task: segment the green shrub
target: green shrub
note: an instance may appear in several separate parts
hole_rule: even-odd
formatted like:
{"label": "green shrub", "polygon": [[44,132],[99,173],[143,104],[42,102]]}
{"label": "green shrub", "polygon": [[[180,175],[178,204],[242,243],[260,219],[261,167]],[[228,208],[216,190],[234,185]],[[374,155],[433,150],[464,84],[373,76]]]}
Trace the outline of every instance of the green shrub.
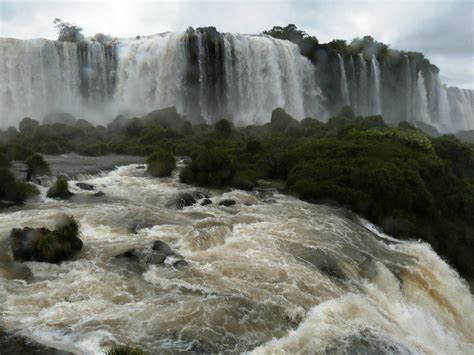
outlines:
{"label": "green shrub", "polygon": [[113,345],[110,349],[105,352],[105,355],[145,355],[146,353],[140,349],[124,345]]}
{"label": "green shrub", "polygon": [[220,187],[229,185],[232,181],[235,173],[233,165],[230,158],[226,153],[219,149],[213,148],[209,149],[202,149],[193,155],[191,164],[184,168],[180,176],[181,181],[185,183],[193,183],[201,186]]}
{"label": "green shrub", "polygon": [[148,168],[147,168],[150,175],[156,177],[163,177],[170,176],[173,171],[176,167],[176,161],[173,155],[169,152],[165,150],[160,148],[155,151],[147,160]]}
{"label": "green shrub", "polygon": [[26,179],[29,181],[33,175],[38,174],[43,175],[47,175],[51,174],[50,168],[49,165],[44,159],[42,155],[36,153],[26,158],[25,163],[27,167],[27,175]]}
{"label": "green shrub", "polygon": [[66,199],[74,195],[69,191],[68,187],[68,183],[67,179],[63,176],[58,176],[53,186],[51,186],[47,192],[47,197],[53,198],[57,198]]}
{"label": "green shrub", "polygon": [[38,253],[37,257],[40,261],[44,261],[52,263],[58,263],[69,258],[82,248],[82,241],[78,238],[79,230],[78,224],[72,216],[65,216],[64,220],[58,223],[54,231],[50,231],[42,235],[38,240],[36,244],[36,248]]}

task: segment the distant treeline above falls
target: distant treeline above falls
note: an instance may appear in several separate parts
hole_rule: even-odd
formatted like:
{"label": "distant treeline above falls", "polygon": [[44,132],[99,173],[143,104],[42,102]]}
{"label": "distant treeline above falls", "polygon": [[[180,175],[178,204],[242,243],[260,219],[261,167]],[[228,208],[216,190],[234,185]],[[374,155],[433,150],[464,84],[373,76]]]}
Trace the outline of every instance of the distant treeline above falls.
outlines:
{"label": "distant treeline above falls", "polygon": [[339,39],[322,45],[317,39],[291,25],[274,28],[259,35],[220,33],[213,27],[190,29],[183,32],[141,36],[131,39],[115,39],[99,34],[89,39],[79,36],[80,28],[59,24],[60,39],[56,41],[43,39],[21,40],[6,38],[0,38],[0,61],[4,64],[0,71],[0,126],[5,128],[19,123],[22,118],[31,117],[40,120],[50,113],[67,112],[95,123],[108,123],[120,113],[130,117],[143,115],[153,110],[173,106],[191,122],[214,122],[223,117],[239,125],[269,123],[272,111],[279,106],[298,120],[310,117],[324,121],[349,104],[357,115],[382,115],[389,125],[407,121],[419,126],[431,126],[443,133],[474,129],[474,91],[444,86],[439,79],[439,69],[419,53],[394,50],[368,36],[354,40],[349,44]]}

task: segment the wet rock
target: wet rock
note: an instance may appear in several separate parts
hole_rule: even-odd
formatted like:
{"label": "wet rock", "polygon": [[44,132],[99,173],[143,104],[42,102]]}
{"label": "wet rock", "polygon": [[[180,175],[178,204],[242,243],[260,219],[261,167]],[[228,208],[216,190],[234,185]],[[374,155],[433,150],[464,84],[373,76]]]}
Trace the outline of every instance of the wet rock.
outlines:
{"label": "wet rock", "polygon": [[133,220],[129,222],[128,221],[127,226],[128,230],[132,233],[136,234],[140,229],[149,228],[153,227],[156,224],[147,221],[139,220]]}
{"label": "wet rock", "polygon": [[21,336],[8,334],[1,330],[0,331],[0,354],[24,354],[47,355],[68,355],[73,353],[60,350],[40,344],[30,339]]}
{"label": "wet rock", "polygon": [[105,193],[101,191],[96,192],[93,196],[96,197],[100,197],[105,195]]}
{"label": "wet rock", "polygon": [[221,201],[217,204],[220,206],[224,206],[228,207],[232,206],[236,204],[236,201],[231,199],[226,199]]}
{"label": "wet rock", "polygon": [[144,165],[139,165],[135,168],[138,170],[142,170],[146,169],[146,166]]}
{"label": "wet rock", "polygon": [[0,200],[0,209],[5,208],[13,207],[14,206],[18,204],[13,201],[10,201]]}
{"label": "wet rock", "polygon": [[167,205],[170,206],[175,205],[177,209],[183,209],[184,207],[188,207],[193,205],[196,204],[199,199],[208,198],[206,194],[199,191],[195,191],[193,192],[188,192],[182,193],[176,197],[173,201],[172,201]]}
{"label": "wet rock", "polygon": [[130,249],[116,256],[116,258],[126,258],[137,259],[139,258],[139,254],[135,248],[131,249]]}
{"label": "wet rock", "polygon": [[177,261],[176,261],[172,264],[175,268],[179,269],[189,266],[188,262],[187,262],[184,260],[179,260]]}
{"label": "wet rock", "polygon": [[36,260],[38,252],[36,246],[39,239],[44,235],[51,232],[51,231],[45,228],[31,228],[27,227],[22,229],[13,229],[10,235],[12,252],[15,260],[29,261]]}
{"label": "wet rock", "polygon": [[319,249],[306,247],[302,247],[300,250],[296,251],[296,256],[304,261],[308,262],[327,275],[333,277],[340,279],[345,279],[346,276],[342,269],[339,265],[338,261],[336,257]]}
{"label": "wet rock", "polygon": [[201,206],[205,206],[211,204],[212,204],[212,200],[206,198],[201,204]]}
{"label": "wet rock", "polygon": [[154,252],[153,252],[148,260],[148,263],[154,265],[156,265],[163,264],[166,258],[166,257],[165,253],[157,251],[156,251]]}
{"label": "wet rock", "polygon": [[95,189],[93,185],[87,183],[79,182],[75,184],[77,185],[76,186],[81,189],[84,190],[91,191]]}
{"label": "wet rock", "polygon": [[152,250],[160,252],[167,256],[172,255],[176,254],[175,253],[169,246],[169,245],[164,242],[163,242],[159,240],[155,241],[153,245]]}

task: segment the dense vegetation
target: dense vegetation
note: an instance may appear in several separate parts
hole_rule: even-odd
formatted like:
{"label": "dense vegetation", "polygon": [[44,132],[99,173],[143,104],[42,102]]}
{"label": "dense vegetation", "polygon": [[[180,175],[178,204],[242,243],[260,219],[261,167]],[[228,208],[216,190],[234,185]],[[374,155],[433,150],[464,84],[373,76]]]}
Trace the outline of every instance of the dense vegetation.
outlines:
{"label": "dense vegetation", "polygon": [[258,179],[272,179],[284,181],[288,192],[308,201],[345,206],[363,215],[373,222],[383,227],[386,232],[399,238],[420,238],[430,243],[437,252],[444,256],[465,276],[474,277],[474,266],[471,261],[474,245],[474,146],[462,142],[450,135],[431,137],[405,122],[396,127],[388,126],[380,116],[356,117],[350,108],[346,107],[326,123],[310,118],[298,122],[281,109],[274,110],[270,123],[260,126],[235,127],[227,121],[222,120],[212,125],[191,125],[172,108],[155,111],[141,118],[128,119],[120,115],[106,127],[95,127],[83,120],[61,124],[39,125],[29,120],[20,126],[25,128],[19,132],[12,128],[0,134],[0,157],[6,174],[10,159],[27,159],[34,152],[59,154],[72,151],[87,155],[98,155],[110,153],[149,155],[151,165],[166,161],[171,170],[175,166],[170,154],[191,156],[192,161],[181,173],[180,177],[183,182],[210,187],[232,187],[251,189],[258,185]]}

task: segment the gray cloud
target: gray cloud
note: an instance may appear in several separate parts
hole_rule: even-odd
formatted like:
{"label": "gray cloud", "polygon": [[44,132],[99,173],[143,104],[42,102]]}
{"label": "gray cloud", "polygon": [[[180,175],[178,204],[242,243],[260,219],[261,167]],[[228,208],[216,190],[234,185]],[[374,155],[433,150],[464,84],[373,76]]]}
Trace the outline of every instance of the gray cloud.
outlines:
{"label": "gray cloud", "polygon": [[101,32],[124,37],[170,31],[181,31],[190,26],[216,26],[220,31],[250,33],[259,33],[276,25],[294,24],[325,42],[336,38],[348,40],[366,35],[370,35],[398,49],[421,51],[441,69],[441,75],[446,84],[474,88],[474,17],[474,5],[473,1],[435,0],[362,1],[350,0],[326,1],[267,0],[253,1],[200,1],[194,0],[131,2],[112,0],[103,2],[69,1],[50,2],[42,1],[0,1],[0,36],[23,38],[56,38],[52,20],[57,17],[83,26],[86,36]]}

